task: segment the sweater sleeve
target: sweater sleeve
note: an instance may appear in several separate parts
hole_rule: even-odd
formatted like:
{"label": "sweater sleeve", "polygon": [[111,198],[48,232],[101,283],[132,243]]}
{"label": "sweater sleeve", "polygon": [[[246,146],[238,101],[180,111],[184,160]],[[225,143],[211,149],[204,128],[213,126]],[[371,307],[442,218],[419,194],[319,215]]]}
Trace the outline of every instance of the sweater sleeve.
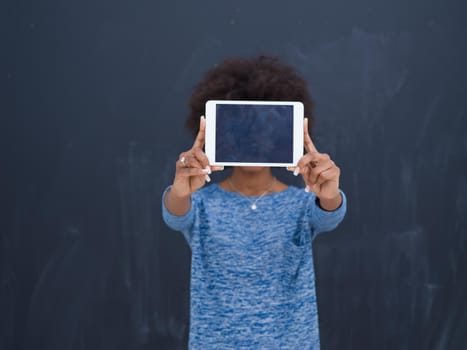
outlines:
{"label": "sweater sleeve", "polygon": [[313,194],[313,196],[309,210],[309,215],[310,223],[313,232],[313,236],[315,236],[319,233],[334,230],[343,219],[345,215],[347,206],[347,200],[344,192],[340,190],[342,198],[342,202],[340,206],[336,209],[332,211],[328,211],[323,209],[319,206],[319,201],[317,197]]}
{"label": "sweater sleeve", "polygon": [[192,194],[191,199],[191,205],[189,210],[185,215],[179,216],[173,214],[169,212],[165,204],[165,197],[167,193],[170,188],[170,185],[164,192],[162,196],[162,215],[163,219],[167,226],[176,231],[181,232],[190,246],[191,246],[191,240],[192,240],[194,224],[196,219],[197,205],[196,206],[197,201]]}

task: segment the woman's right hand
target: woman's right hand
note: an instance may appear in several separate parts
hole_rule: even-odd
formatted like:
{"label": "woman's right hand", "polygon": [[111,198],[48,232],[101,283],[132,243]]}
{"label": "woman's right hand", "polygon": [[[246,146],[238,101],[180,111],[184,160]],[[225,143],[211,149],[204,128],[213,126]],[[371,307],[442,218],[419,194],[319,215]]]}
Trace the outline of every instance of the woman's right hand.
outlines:
{"label": "woman's right hand", "polygon": [[206,155],[203,151],[205,140],[205,133],[206,121],[204,117],[201,117],[199,131],[192,147],[190,150],[181,153],[176,163],[176,169],[174,181],[170,191],[173,196],[180,198],[186,198],[199,189],[204,186],[205,183],[210,181],[209,174],[214,171],[223,170],[223,167],[211,167],[208,159]]}

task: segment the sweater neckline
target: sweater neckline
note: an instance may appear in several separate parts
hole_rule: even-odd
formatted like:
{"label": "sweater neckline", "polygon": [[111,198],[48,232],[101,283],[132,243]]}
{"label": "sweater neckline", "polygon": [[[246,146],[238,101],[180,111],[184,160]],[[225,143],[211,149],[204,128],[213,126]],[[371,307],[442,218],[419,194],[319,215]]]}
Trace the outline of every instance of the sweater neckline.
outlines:
{"label": "sweater neckline", "polygon": [[[220,183],[216,183],[212,185],[214,186],[221,192],[229,195],[241,197],[247,197],[253,199],[261,197],[259,196],[261,195],[254,196],[250,196],[242,194],[237,192],[229,191],[223,188],[218,184]],[[267,197],[271,198],[272,197],[279,196],[283,194],[287,193],[293,189],[293,186],[289,185],[288,185],[286,189],[279,191],[274,192],[263,195],[263,198]]]}

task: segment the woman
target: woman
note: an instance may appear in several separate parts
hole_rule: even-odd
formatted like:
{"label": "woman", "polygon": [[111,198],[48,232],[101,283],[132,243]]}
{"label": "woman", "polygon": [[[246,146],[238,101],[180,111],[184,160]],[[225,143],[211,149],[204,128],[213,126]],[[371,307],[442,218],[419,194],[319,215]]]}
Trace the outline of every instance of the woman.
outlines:
{"label": "woman", "polygon": [[192,251],[189,349],[319,349],[318,319],[311,243],[318,233],[334,229],[343,218],[346,210],[346,198],[339,188],[340,170],[328,156],[317,151],[309,135],[308,118],[304,120],[304,145],[306,152],[295,167],[290,169],[296,176],[300,174],[306,185],[305,190],[285,184],[274,177],[269,167],[234,167],[230,175],[220,183],[203,187],[210,179],[209,174],[223,168],[211,166],[203,150],[205,135],[205,119],[201,116],[198,128],[194,122],[203,112],[205,102],[210,99],[303,101],[307,115],[311,118],[311,104],[306,82],[290,67],[273,58],[261,56],[253,59],[230,59],[209,71],[193,93],[191,100],[191,115],[187,122],[197,134],[193,147],[180,155],[177,162],[173,184],[165,191],[163,198],[163,217],[168,226],[183,233]]}

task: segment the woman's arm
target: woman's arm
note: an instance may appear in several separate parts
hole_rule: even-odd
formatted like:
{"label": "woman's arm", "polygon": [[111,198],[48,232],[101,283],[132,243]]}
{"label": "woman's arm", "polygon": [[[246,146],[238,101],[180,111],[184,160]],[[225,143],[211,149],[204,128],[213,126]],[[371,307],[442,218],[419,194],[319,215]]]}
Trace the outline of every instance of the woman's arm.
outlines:
{"label": "woman's arm", "polygon": [[189,210],[191,206],[191,201],[190,196],[177,196],[174,192],[172,186],[166,193],[164,198],[164,202],[165,206],[169,212],[173,215],[178,216],[182,216],[186,214]]}
{"label": "woman's arm", "polygon": [[339,184],[340,170],[328,154],[323,153],[319,153],[314,145],[308,132],[308,118],[304,119],[304,147],[307,152],[299,161],[295,168],[288,168],[293,171],[295,175],[301,174],[306,185],[306,191],[312,191],[319,200],[320,207],[328,211],[332,211],[338,208],[342,203],[343,199],[339,190]]}
{"label": "woman's arm", "polygon": [[205,183],[210,181],[209,174],[213,171],[223,170],[223,167],[210,167],[208,158],[203,151],[205,140],[205,119],[202,115],[200,119],[200,128],[191,150],[181,153],[176,163],[176,169],[174,181],[171,187],[166,194],[164,199],[164,203],[168,211],[172,214],[178,216],[182,216],[189,211],[191,204],[191,194],[201,188]]}

